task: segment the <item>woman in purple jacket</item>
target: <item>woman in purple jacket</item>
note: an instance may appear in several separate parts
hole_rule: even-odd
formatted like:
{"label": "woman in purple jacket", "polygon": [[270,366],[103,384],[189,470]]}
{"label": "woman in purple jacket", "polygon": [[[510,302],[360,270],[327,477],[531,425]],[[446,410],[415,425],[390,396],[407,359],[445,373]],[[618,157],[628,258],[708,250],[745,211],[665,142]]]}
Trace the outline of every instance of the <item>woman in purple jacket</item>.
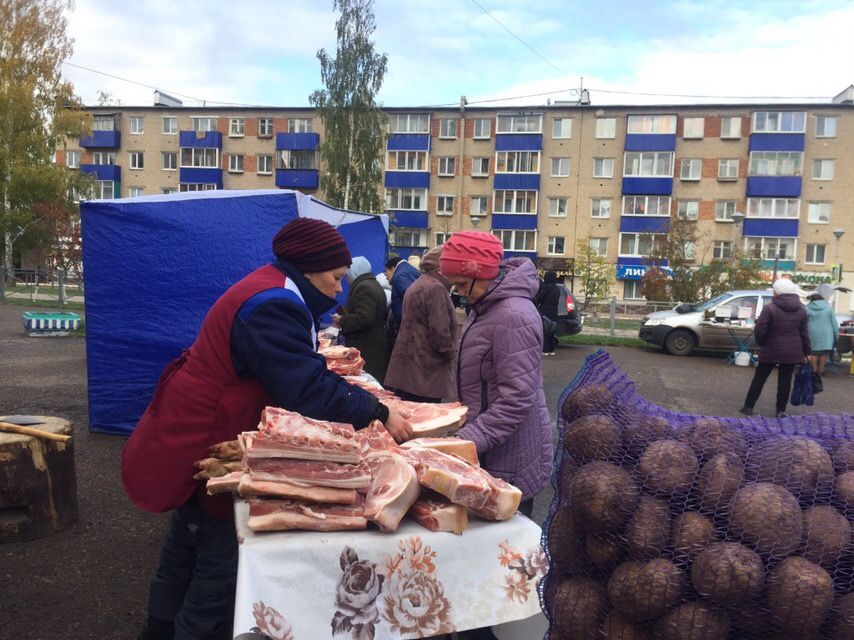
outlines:
{"label": "woman in purple jacket", "polygon": [[460,294],[467,297],[471,310],[462,331],[456,380],[459,399],[469,410],[466,424],[455,435],[475,442],[482,467],[494,475],[518,487],[524,493],[520,511],[530,517],[533,507],[533,499],[547,484],[551,471],[553,450],[551,421],[546,407],[541,366],[542,358],[542,319],[533,302],[539,286],[538,274],[533,263],[527,258],[514,258],[503,261],[502,242],[489,232],[455,232],[443,247],[439,268]]}

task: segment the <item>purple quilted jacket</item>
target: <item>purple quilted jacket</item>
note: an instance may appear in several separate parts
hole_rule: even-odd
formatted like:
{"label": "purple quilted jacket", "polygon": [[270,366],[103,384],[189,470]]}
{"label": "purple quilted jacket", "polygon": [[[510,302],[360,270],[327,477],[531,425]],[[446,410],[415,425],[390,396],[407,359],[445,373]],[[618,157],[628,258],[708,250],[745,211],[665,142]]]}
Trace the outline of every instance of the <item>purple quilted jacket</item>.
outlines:
{"label": "purple quilted jacket", "polygon": [[542,319],[532,300],[540,286],[536,269],[528,258],[512,258],[502,262],[500,274],[482,299],[475,303],[462,330],[457,376],[458,399],[469,408],[467,423],[455,435],[475,442],[482,466],[492,474],[518,487],[523,493],[523,499],[532,498],[545,487],[550,477],[553,453],[551,420],[546,406],[541,366],[542,340]]}

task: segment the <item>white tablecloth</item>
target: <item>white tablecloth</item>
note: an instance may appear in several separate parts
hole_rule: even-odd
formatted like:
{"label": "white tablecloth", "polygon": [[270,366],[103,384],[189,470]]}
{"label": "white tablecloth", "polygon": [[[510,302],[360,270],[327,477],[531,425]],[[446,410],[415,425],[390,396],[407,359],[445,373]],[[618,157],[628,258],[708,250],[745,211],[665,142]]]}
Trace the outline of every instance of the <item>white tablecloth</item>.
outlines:
{"label": "white tablecloth", "polygon": [[546,571],[546,561],[539,544],[541,531],[534,522],[518,514],[506,522],[485,522],[472,518],[463,536],[431,532],[407,519],[393,535],[373,530],[350,532],[280,532],[255,534],[247,528],[248,502],[239,499],[235,504],[239,549],[239,560],[234,635],[255,631],[257,639],[266,636],[273,640],[378,640],[425,637],[528,618],[541,611],[535,587]]}

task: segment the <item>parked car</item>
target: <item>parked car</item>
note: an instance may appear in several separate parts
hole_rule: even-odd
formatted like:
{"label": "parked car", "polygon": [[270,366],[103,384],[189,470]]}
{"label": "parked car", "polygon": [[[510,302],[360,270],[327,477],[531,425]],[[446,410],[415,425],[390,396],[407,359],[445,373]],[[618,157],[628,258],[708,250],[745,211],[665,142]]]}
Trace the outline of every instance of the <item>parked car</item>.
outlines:
{"label": "parked car", "polygon": [[576,300],[572,294],[566,286],[562,284],[557,284],[560,294],[558,302],[556,336],[574,335],[582,331],[584,321],[584,317]]}

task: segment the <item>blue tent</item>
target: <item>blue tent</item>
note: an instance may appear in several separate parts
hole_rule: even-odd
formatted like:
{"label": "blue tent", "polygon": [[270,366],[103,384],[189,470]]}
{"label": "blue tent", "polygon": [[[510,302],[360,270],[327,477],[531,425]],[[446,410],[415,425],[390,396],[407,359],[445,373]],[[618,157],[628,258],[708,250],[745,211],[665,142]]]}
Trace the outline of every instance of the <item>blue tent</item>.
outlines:
{"label": "blue tent", "polygon": [[353,255],[367,256],[375,273],[382,271],[387,250],[388,218],[337,209],[302,193],[280,189],[251,191],[212,191],[84,202],[81,213],[84,263],[89,415],[89,430],[117,434],[130,434],[147,406],[159,376],[166,364],[194,341],[207,310],[226,289],[247,274],[272,259],[271,240],[280,227],[295,216],[322,219],[337,227],[346,239]]}

